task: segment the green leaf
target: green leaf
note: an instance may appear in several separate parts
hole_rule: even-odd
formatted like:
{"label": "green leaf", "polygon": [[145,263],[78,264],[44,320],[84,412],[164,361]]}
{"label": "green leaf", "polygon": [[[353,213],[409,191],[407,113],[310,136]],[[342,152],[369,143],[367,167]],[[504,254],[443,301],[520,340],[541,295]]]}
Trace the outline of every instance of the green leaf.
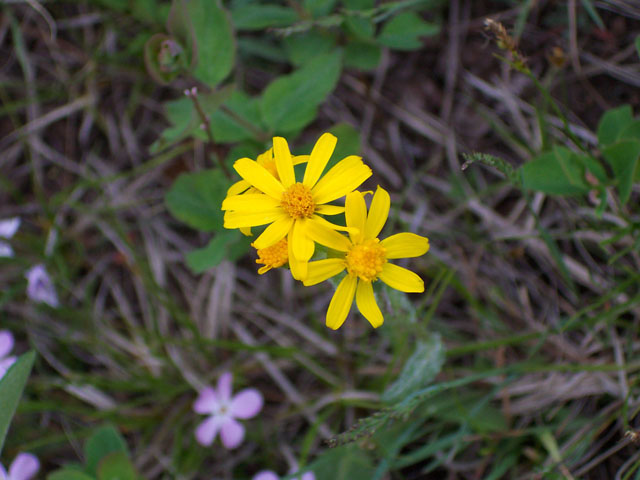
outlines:
{"label": "green leaf", "polygon": [[355,445],[348,445],[326,450],[317,457],[316,460],[309,465],[309,469],[315,473],[316,477],[322,479],[329,478],[333,480],[370,480],[375,477],[375,469],[369,455],[361,448]]}
{"label": "green leaf", "polygon": [[86,473],[76,470],[68,468],[63,468],[65,469],[58,470],[52,473],[47,476],[47,480],[95,480],[95,477],[87,475]]}
{"label": "green leaf", "polygon": [[191,251],[186,256],[187,264],[192,271],[197,274],[201,273],[219,264],[225,259],[234,261],[246,254],[249,250],[251,237],[246,237],[236,230],[225,230],[216,234],[210,241],[206,247]]}
{"label": "green leaf", "polygon": [[343,3],[346,9],[351,10],[364,10],[373,9],[375,6],[375,0],[343,0]]}
{"label": "green leaf", "polygon": [[126,456],[128,452],[126,443],[116,428],[110,425],[105,425],[95,430],[91,436],[87,440],[84,446],[84,451],[87,474],[96,475],[97,471],[98,465],[104,458],[113,453],[121,453]]}
{"label": "green leaf", "polygon": [[318,55],[330,53],[334,49],[336,42],[335,37],[327,32],[315,31],[291,35],[283,39],[283,44],[286,50],[291,63],[297,66],[301,66],[308,62]]}
{"label": "green leaf", "polygon": [[292,8],[282,6],[257,4],[256,3],[233,9],[231,13],[232,21],[236,29],[241,30],[259,30],[271,27],[282,27],[291,25],[297,21],[298,16]]}
{"label": "green leaf", "polygon": [[619,140],[640,140],[640,120],[633,120],[625,126],[619,134]]}
{"label": "green leaf", "polygon": [[636,177],[638,166],[638,159],[640,155],[640,140],[623,140],[607,147],[602,152],[604,157],[611,166],[618,185],[618,190],[621,202],[625,204],[629,199],[634,180]]}
{"label": "green leaf", "polygon": [[126,453],[122,452],[115,452],[108,455],[101,460],[98,466],[97,473],[98,480],[136,480],[137,476],[136,472],[131,462]]}
{"label": "green leaf", "polygon": [[363,71],[370,71],[375,69],[378,65],[381,59],[382,49],[377,45],[366,42],[356,41],[355,40],[349,42],[345,48],[344,62],[346,67],[354,68]]}
{"label": "green leaf", "polygon": [[210,119],[211,130],[215,141],[219,143],[226,143],[252,139],[256,137],[252,129],[262,131],[263,127],[260,121],[260,113],[258,100],[250,97],[241,91],[235,91],[229,99],[224,103],[224,107],[227,111],[221,109],[214,112]]}
{"label": "green leaf", "polygon": [[279,43],[277,44],[269,38],[262,37],[255,37],[243,36],[238,39],[238,48],[240,56],[242,56],[244,61],[249,56],[253,56],[276,63],[288,63],[288,56],[284,49]]}
{"label": "green leaf", "polygon": [[640,57],[640,35],[638,35],[635,40],[636,51]]}
{"label": "green leaf", "polygon": [[432,36],[438,34],[440,30],[440,25],[427,22],[416,14],[411,12],[400,13],[385,24],[377,40],[380,44],[394,49],[403,50],[413,50],[421,48],[422,44],[421,37],[426,36]]}
{"label": "green leaf", "polygon": [[587,193],[592,187],[586,182],[585,175],[586,170],[584,157],[564,147],[556,146],[552,152],[542,154],[523,165],[520,169],[524,188],[557,195],[577,195]]}
{"label": "green leaf", "polygon": [[418,340],[414,351],[405,364],[397,380],[388,387],[382,396],[382,399],[387,402],[396,402],[401,400],[410,394],[423,388],[430,384],[435,377],[440,372],[445,359],[445,350],[439,334],[434,333],[426,340]]}
{"label": "green leaf", "polygon": [[305,10],[310,13],[313,18],[316,18],[328,15],[333,9],[336,3],[336,0],[304,0],[303,5]]}
{"label": "green leaf", "polygon": [[601,147],[612,144],[619,139],[621,133],[633,120],[632,111],[631,106],[627,105],[622,106],[605,112],[598,125],[597,133],[598,141]]}
{"label": "green leaf", "polygon": [[31,351],[20,356],[0,380],[0,398],[2,404],[0,410],[0,453],[9,429],[10,423],[15,412],[28,379],[35,359],[35,352]]}
{"label": "green leaf", "polygon": [[344,158],[351,155],[361,155],[361,136],[359,130],[347,123],[340,123],[327,130],[337,137],[337,144],[331,157],[324,170],[327,171]]}
{"label": "green leaf", "polygon": [[223,216],[221,209],[222,202],[225,197],[230,183],[219,169],[211,169],[197,172],[181,174],[172,186],[165,198],[166,205],[173,216],[195,229],[206,232],[222,230]]}
{"label": "green leaf", "polygon": [[341,70],[341,56],[339,51],[328,54],[318,55],[292,74],[280,77],[269,84],[263,93],[260,104],[260,108],[265,124],[275,132],[290,132],[304,127],[314,119],[317,108],[334,88],[339,78]]}
{"label": "green leaf", "polygon": [[362,16],[356,15],[352,15],[345,18],[344,27],[357,38],[367,40],[372,39],[375,31],[373,23],[370,18],[366,18]]}
{"label": "green leaf", "polygon": [[196,78],[212,87],[216,85],[230,73],[234,64],[235,54],[235,40],[227,13],[215,0],[191,0],[187,5],[194,31],[196,41],[197,63],[193,73]]}

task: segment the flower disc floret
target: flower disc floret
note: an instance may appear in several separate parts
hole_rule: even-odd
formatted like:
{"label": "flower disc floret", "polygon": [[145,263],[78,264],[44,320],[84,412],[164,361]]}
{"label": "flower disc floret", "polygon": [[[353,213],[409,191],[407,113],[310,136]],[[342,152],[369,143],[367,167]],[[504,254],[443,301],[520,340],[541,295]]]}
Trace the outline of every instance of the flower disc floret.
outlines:
{"label": "flower disc floret", "polygon": [[302,183],[297,182],[292,185],[282,194],[281,203],[280,203],[284,211],[293,219],[311,218],[315,211],[315,202],[310,189]]}
{"label": "flower disc floret", "polygon": [[285,237],[275,244],[269,247],[261,249],[257,249],[258,258],[255,263],[265,265],[258,270],[258,274],[263,274],[272,269],[280,267],[287,263],[288,259],[288,245],[287,238]]}
{"label": "flower disc floret", "polygon": [[349,274],[357,277],[366,282],[371,282],[375,281],[381,272],[386,261],[386,250],[380,243],[378,238],[365,240],[362,244],[357,244],[350,247],[345,256],[346,267]]}

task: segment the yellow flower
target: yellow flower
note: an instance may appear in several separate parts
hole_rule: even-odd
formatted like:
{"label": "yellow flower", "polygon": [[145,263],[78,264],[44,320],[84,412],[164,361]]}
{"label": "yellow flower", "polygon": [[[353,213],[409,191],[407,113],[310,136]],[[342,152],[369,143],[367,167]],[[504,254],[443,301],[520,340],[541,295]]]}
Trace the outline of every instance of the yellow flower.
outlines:
{"label": "yellow flower", "polygon": [[346,195],[346,222],[348,227],[354,227],[349,233],[349,238],[329,229],[313,226],[308,230],[308,235],[317,242],[343,253],[341,257],[308,262],[308,274],[304,282],[305,287],[314,285],[347,270],[347,274],[340,283],[330,303],[326,317],[326,324],[329,328],[338,329],[344,322],[350,310],[354,297],[359,310],[375,329],[383,323],[383,316],[376,302],[373,291],[373,282],[379,279],[393,288],[405,292],[419,293],[424,291],[424,283],[420,277],[411,271],[388,262],[391,259],[416,257],[425,254],[429,249],[429,238],[410,233],[399,233],[380,241],[377,237],[388,217],[390,202],[389,194],[379,186],[373,197],[368,216],[363,194],[357,191]]}
{"label": "yellow flower", "polygon": [[[256,259],[256,264],[263,264],[264,266],[259,268],[258,273],[262,275],[273,268],[277,268],[282,266],[288,262],[288,248],[287,239],[283,237],[280,241],[269,247],[261,249],[257,249],[258,259]],[[254,244],[251,245],[255,248]]]}
{"label": "yellow flower", "polygon": [[[272,148],[257,156],[256,161],[259,165],[263,166],[269,173],[279,180],[276,164],[273,155],[273,148]],[[254,188],[250,183],[243,179],[230,186],[227,192],[227,196],[231,196],[243,193],[261,193],[258,189]],[[294,166],[308,161],[310,155],[298,155],[292,157]]]}
{"label": "yellow flower", "polygon": [[314,253],[315,243],[306,235],[310,225],[323,226],[328,229],[345,229],[324,219],[319,215],[335,215],[344,211],[343,207],[327,204],[354,190],[372,174],[371,169],[357,156],[349,156],[341,160],[323,176],[323,172],[334,150],[337,140],[335,136],[325,132],[316,143],[309,157],[302,182],[296,181],[293,160],[286,140],[281,137],[273,137],[273,153],[276,166],[277,178],[264,167],[254,160],[243,158],[236,161],[234,167],[240,176],[261,193],[245,193],[228,196],[223,202],[225,228],[244,228],[269,224],[254,242],[255,248],[264,249],[287,237],[289,262],[293,277],[300,280],[306,278],[308,261]]}
{"label": "yellow flower", "polygon": [[[259,165],[263,166],[269,173],[279,180],[275,161],[273,157],[273,148],[272,148],[257,156],[256,161]],[[246,193],[262,193],[246,181],[243,179],[230,186],[227,192],[227,196],[231,196]],[[294,166],[308,161],[310,155],[300,155],[292,157]],[[239,229],[244,235],[248,236],[252,235],[250,227],[243,227]]]}

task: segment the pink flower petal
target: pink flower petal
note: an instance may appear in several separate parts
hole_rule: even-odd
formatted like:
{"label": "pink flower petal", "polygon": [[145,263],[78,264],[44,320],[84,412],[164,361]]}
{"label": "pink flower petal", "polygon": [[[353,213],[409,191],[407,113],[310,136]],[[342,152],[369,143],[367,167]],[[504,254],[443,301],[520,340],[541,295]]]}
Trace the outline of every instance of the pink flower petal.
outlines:
{"label": "pink flower petal", "polygon": [[2,464],[0,464],[0,480],[9,480],[8,474]]}
{"label": "pink flower petal", "polygon": [[307,471],[302,475],[301,480],[316,480],[316,478],[313,472],[311,471]]}
{"label": "pink flower petal", "polygon": [[259,472],[251,479],[254,480],[279,480],[279,477],[272,471],[266,470],[264,471]]}
{"label": "pink flower petal", "polygon": [[7,330],[0,330],[0,359],[8,355],[11,350],[13,349],[14,345],[14,338],[12,334]]}
{"label": "pink flower petal", "polygon": [[[306,472],[301,475],[302,476],[295,477],[295,479],[293,480],[315,480],[315,476],[313,472],[314,471],[306,471]],[[299,472],[299,467],[295,464],[293,468],[289,470],[289,475],[295,474]]]}
{"label": "pink flower petal", "polygon": [[212,416],[200,423],[195,432],[195,436],[198,443],[203,446],[210,446],[213,442],[221,426],[221,421],[220,417],[216,417]]}
{"label": "pink flower petal", "polygon": [[13,356],[12,356],[0,360],[0,379],[4,376],[13,363],[17,360],[17,357]]}
{"label": "pink flower petal", "polygon": [[238,447],[242,443],[245,434],[245,430],[243,426],[238,422],[232,418],[227,418],[222,425],[221,430],[221,437],[223,445],[228,449],[232,449]]}
{"label": "pink flower petal", "polygon": [[7,258],[13,258],[14,256],[14,252],[11,246],[7,243],[3,241],[0,241],[0,257]]}
{"label": "pink flower petal", "polygon": [[231,416],[234,417],[244,419],[250,418],[254,416],[262,409],[263,403],[263,398],[261,394],[258,390],[251,388],[240,391],[237,395],[236,394],[233,398],[229,407]]}
{"label": "pink flower petal", "polygon": [[30,299],[36,302],[40,302],[45,303],[55,308],[59,306],[59,302],[55,288],[43,264],[38,264],[26,272],[25,276],[28,281],[27,290],[27,294]]}
{"label": "pink flower petal", "polygon": [[0,221],[0,237],[7,238],[11,238],[16,232],[19,227],[21,221],[19,217],[15,217],[10,219]]}
{"label": "pink flower petal", "polygon": [[232,374],[229,372],[224,372],[220,377],[218,381],[216,393],[217,393],[220,404],[228,404],[231,399],[232,389]]}
{"label": "pink flower petal", "polygon": [[37,472],[39,470],[40,464],[38,460],[34,455],[27,453],[20,453],[14,460],[11,465],[9,471],[9,478],[12,480],[30,480]]}
{"label": "pink flower petal", "polygon": [[212,387],[207,387],[199,392],[199,396],[195,401],[193,405],[193,409],[196,413],[201,414],[212,414],[218,409],[219,405],[215,391]]}

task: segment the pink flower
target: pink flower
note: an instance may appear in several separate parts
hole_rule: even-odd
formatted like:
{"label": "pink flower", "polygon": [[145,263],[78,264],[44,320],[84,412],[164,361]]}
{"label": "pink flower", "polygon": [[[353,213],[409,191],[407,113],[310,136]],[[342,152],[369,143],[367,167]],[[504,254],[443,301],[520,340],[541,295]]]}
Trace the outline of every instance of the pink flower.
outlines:
{"label": "pink flower", "polygon": [[266,471],[261,471],[256,474],[252,479],[253,480],[279,480],[279,478],[273,471],[265,470]]}
{"label": "pink flower", "polygon": [[28,480],[32,478],[39,469],[40,465],[38,459],[34,455],[27,453],[21,453],[16,456],[11,465],[8,473],[0,463],[0,480]]}
{"label": "pink flower", "polygon": [[[261,471],[256,474],[251,480],[279,480],[279,478],[273,471],[265,470],[266,471]],[[315,476],[312,471],[308,471],[304,473],[299,477],[293,480],[315,480]],[[290,472],[290,474],[294,473],[299,469],[293,468]]]}
{"label": "pink flower", "polygon": [[[20,218],[15,217],[10,219],[0,221],[0,237],[4,239],[10,239],[16,232],[19,227],[20,223]],[[4,240],[0,240],[0,257],[13,257],[14,253],[12,248],[9,243],[5,242]]]}
{"label": "pink flower", "polygon": [[27,294],[30,299],[36,302],[41,302],[49,305],[54,308],[60,306],[55,288],[43,264],[37,264],[26,272],[25,276],[28,282],[27,289]]}
{"label": "pink flower", "polygon": [[14,337],[9,331],[5,330],[0,330],[0,379],[4,376],[6,372],[12,364],[16,361],[16,357],[8,355],[12,349],[14,345]]}
{"label": "pink flower", "polygon": [[244,438],[245,429],[236,419],[246,419],[256,416],[263,406],[263,398],[258,390],[251,388],[245,389],[232,397],[232,374],[228,372],[221,375],[218,381],[217,389],[206,387],[200,393],[193,406],[194,412],[210,416],[198,426],[195,432],[196,441],[205,447],[212,444],[219,431],[222,442],[227,449],[233,449],[240,445]]}

